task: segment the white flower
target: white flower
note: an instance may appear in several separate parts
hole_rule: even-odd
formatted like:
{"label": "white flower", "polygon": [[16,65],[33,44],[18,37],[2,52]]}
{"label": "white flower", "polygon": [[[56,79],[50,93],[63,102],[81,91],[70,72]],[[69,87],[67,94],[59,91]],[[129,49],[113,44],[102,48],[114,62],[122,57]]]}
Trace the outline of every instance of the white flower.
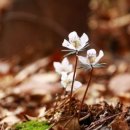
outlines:
{"label": "white flower", "polygon": [[[62,86],[67,90],[65,91],[71,91],[72,84],[73,76],[74,73],[72,71],[70,74],[64,73],[62,73],[61,82]],[[75,80],[74,83],[73,90],[75,90],[82,86],[82,84],[78,81]]]}
{"label": "white flower", "polygon": [[63,41],[62,46],[67,48],[71,50],[77,51],[81,51],[82,48],[83,50],[86,46],[87,45],[88,45],[87,41],[88,43],[88,37],[84,32],[83,34],[80,38],[74,30],[73,32],[72,32],[68,35],[69,39],[69,41],[65,40]]}
{"label": "white flower", "polygon": [[99,66],[103,64],[98,64],[98,63],[100,60],[104,55],[103,51],[101,50],[100,49],[98,57],[95,49],[89,49],[87,52],[87,56],[86,57],[80,56],[78,56],[78,58],[81,64],[85,65],[91,68],[91,66],[96,67],[101,67]]}
{"label": "white flower", "polygon": [[73,68],[73,67],[69,62],[67,58],[64,58],[61,63],[59,62],[54,62],[53,64],[56,72],[60,74],[63,74],[61,73],[65,72],[67,73],[72,72]]}

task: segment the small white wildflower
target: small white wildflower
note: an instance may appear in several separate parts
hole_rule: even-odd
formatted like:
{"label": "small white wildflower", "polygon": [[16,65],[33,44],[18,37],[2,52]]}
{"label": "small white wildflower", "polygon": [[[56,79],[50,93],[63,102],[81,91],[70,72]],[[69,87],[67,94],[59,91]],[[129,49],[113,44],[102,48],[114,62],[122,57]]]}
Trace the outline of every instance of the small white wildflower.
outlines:
{"label": "small white wildflower", "polygon": [[69,39],[69,41],[65,40],[63,41],[62,46],[67,48],[73,51],[80,51],[86,47],[86,45],[88,45],[87,41],[88,43],[88,37],[84,32],[83,34],[80,38],[74,30],[73,32],[72,32],[68,35]]}
{"label": "small white wildflower", "polygon": [[73,68],[73,67],[69,62],[67,58],[64,58],[61,63],[59,62],[54,62],[53,64],[56,72],[60,74],[64,73],[65,71],[67,73],[72,72]]}
{"label": "small white wildflower", "polygon": [[[70,74],[64,73],[62,73],[61,79],[61,83],[64,88],[67,90],[65,91],[71,91],[72,83],[74,73],[72,71]],[[82,82],[81,84],[80,82],[75,80],[74,83],[73,90],[75,90],[82,86]]]}
{"label": "small white wildflower", "polygon": [[98,63],[100,60],[104,55],[103,51],[101,50],[100,49],[98,57],[95,49],[89,49],[87,52],[87,53],[86,57],[80,56],[78,56],[78,58],[81,64],[87,67],[88,69],[92,67],[91,66],[95,68],[102,67],[103,64],[100,64]]}

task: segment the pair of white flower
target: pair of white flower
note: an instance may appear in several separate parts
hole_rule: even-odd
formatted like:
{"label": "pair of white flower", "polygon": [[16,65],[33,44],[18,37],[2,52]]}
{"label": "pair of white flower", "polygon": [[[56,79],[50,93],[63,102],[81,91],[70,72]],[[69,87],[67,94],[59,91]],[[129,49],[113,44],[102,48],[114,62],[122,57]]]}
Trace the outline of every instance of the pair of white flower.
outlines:
{"label": "pair of white flower", "polygon": [[[67,58],[64,58],[61,63],[59,62],[54,62],[54,65],[53,63],[56,72],[61,75],[61,82],[62,86],[67,90],[65,91],[71,91],[72,82],[74,73],[73,72],[73,68],[72,64],[70,64]],[[83,84],[78,81],[74,81],[74,88],[73,86],[74,90],[75,90],[82,86],[82,85]]]}
{"label": "pair of white flower", "polygon": [[[84,33],[83,34],[80,38],[74,30],[73,32],[72,32],[68,35],[69,39],[69,41],[65,40],[64,41],[62,45],[62,46],[67,48],[71,50],[72,51],[81,51],[88,46],[88,43],[87,43],[89,39],[88,40],[88,36]],[[104,56],[104,54],[102,50],[99,51],[99,55],[97,57],[96,51],[95,49],[91,49],[87,51],[87,53],[86,57],[80,56],[78,56],[78,58],[80,62],[82,65],[83,66],[87,69],[91,68],[92,66],[95,67],[100,67],[101,65],[102,64],[98,64],[99,60]]]}

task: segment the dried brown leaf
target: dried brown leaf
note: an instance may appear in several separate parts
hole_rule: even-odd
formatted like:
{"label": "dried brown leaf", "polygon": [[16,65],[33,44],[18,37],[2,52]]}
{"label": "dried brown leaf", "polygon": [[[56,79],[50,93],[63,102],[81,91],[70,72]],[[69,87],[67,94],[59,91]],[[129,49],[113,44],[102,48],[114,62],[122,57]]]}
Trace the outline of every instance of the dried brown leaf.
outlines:
{"label": "dried brown leaf", "polygon": [[4,118],[4,119],[0,121],[0,125],[1,124],[5,123],[11,126],[15,124],[16,123],[20,122],[20,119],[18,118],[14,115],[11,115]]}
{"label": "dried brown leaf", "polygon": [[[78,120],[78,118],[76,117],[69,117],[71,118],[67,118],[64,120],[59,121],[59,122],[54,128],[54,130],[77,130],[81,130]],[[60,128],[61,129],[59,129],[59,128]]]}
{"label": "dried brown leaf", "polygon": [[109,89],[117,96],[122,95],[122,94],[127,92],[130,91],[130,74],[126,73],[125,74],[121,74],[117,75],[110,80],[109,85]]}
{"label": "dried brown leaf", "polygon": [[33,74],[41,68],[46,66],[49,62],[49,59],[48,58],[45,58],[38,60],[35,62],[29,65],[22,70],[15,76],[14,80],[14,84],[20,83],[21,82],[27,78],[29,76]]}
{"label": "dried brown leaf", "polygon": [[123,115],[119,116],[117,116],[111,124],[111,126],[112,130],[129,130],[129,128],[127,122],[125,120]]}

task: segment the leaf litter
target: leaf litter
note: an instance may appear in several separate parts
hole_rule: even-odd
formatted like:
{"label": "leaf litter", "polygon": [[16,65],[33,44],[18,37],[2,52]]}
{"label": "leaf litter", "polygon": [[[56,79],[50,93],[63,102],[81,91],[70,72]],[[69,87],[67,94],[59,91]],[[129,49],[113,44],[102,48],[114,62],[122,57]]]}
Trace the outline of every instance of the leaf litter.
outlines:
{"label": "leaf litter", "polygon": [[[55,126],[49,129],[60,130],[65,130],[69,129],[74,130],[116,130],[120,129],[129,130],[130,128],[130,112],[129,101],[130,99],[128,89],[129,91],[129,84],[126,91],[122,91],[122,94],[117,94],[119,90],[115,91],[109,88],[111,80],[115,80],[112,82],[115,82],[114,86],[117,87],[117,82],[114,77],[120,75],[122,76],[128,73],[130,66],[127,64],[123,64],[125,68],[124,69],[118,66],[118,64],[111,64],[107,67],[107,71],[104,69],[100,70],[100,69],[94,71],[94,77],[91,85],[85,100],[85,104],[83,106],[80,119],[78,119],[78,114],[80,102],[85,87],[84,86],[76,91],[74,94],[73,100],[71,106],[71,112],[69,112],[69,100],[66,94],[64,97],[57,96],[64,92],[63,91],[58,83],[59,79],[58,75],[53,73],[52,70],[48,71],[48,67],[52,68],[48,61],[45,60],[49,60],[49,57],[35,62],[31,64],[32,67],[34,63],[34,67],[34,71],[29,72],[28,70],[29,66],[21,68],[19,71],[11,71],[17,66],[13,66],[8,63],[11,68],[5,73],[1,73],[0,78],[0,84],[1,88],[0,93],[0,130],[9,130],[15,124],[20,122],[27,121],[27,115],[30,121],[36,119],[50,122],[50,124]],[[84,81],[87,79],[87,75],[84,73],[79,71],[79,77]],[[45,61],[47,64],[40,62],[42,65],[35,66],[40,61]],[[25,73],[26,76],[24,78],[20,77],[21,73]],[[120,100],[123,104],[119,103]],[[52,109],[52,103],[54,107]],[[53,59],[50,57],[51,61]],[[58,98],[53,98],[56,96]],[[100,73],[100,75],[96,74]],[[80,77],[82,74],[82,78]],[[119,79],[120,81],[124,82]]]}

